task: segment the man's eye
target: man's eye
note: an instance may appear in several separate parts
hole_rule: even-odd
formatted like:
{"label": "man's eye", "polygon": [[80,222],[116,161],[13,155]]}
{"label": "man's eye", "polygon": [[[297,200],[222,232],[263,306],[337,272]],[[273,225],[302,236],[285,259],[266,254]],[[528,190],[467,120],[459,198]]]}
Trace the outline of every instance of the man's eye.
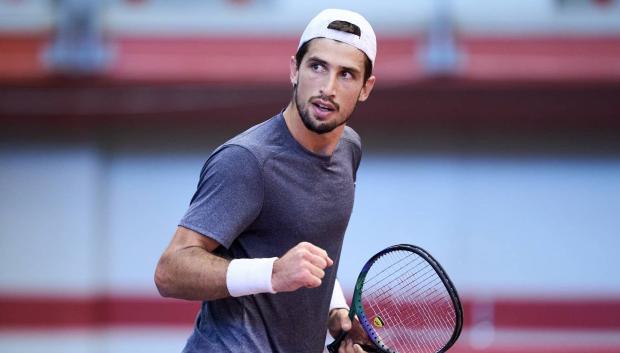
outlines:
{"label": "man's eye", "polygon": [[342,73],[342,77],[346,79],[350,79],[354,78],[353,74],[350,72],[346,71]]}
{"label": "man's eye", "polygon": [[318,63],[313,63],[315,64],[311,64],[311,68],[315,71],[322,71],[324,69],[323,65]]}

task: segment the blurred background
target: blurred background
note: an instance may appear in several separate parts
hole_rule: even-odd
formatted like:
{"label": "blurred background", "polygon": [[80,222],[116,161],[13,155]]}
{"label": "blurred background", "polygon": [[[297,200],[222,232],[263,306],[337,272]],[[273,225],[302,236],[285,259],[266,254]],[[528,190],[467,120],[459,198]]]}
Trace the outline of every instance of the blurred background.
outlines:
{"label": "blurred background", "polygon": [[400,241],[424,247],[442,263],[459,290],[465,305],[466,328],[453,352],[515,353],[620,352],[620,117],[620,0],[403,0],[383,1],[187,0],[0,0],[0,351],[4,353],[90,353],[179,352],[191,330],[198,303],[159,298],[152,279],[157,260],[170,239],[193,194],[203,162],[214,148],[235,134],[278,113],[290,100],[288,64],[304,26],[319,10],[333,6],[362,12],[374,26],[379,40],[375,92],[355,112],[349,124],[363,137],[364,156],[358,175],[356,202],[345,242],[339,276],[348,296],[361,265],[377,250]]}

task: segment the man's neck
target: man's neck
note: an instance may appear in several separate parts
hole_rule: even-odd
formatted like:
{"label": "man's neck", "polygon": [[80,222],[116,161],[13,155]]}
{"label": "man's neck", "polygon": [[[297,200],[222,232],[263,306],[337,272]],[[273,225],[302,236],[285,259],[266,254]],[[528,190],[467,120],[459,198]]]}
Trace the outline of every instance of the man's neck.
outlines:
{"label": "man's neck", "polygon": [[316,133],[310,130],[305,126],[300,117],[294,102],[291,102],[287,107],[283,113],[287,127],[295,140],[308,150],[319,155],[331,156],[336,148],[344,129],[344,125],[339,126],[332,131],[327,133],[321,134]]}

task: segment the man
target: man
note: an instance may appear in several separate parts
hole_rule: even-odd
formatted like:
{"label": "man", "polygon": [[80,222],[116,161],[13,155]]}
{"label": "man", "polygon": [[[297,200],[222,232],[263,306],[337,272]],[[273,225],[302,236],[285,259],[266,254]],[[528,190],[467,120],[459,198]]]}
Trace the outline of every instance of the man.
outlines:
{"label": "man", "polygon": [[[163,296],[203,301],[193,332],[183,352],[249,352],[323,352],[326,328],[334,335],[360,326],[347,318],[348,308],[336,279],[336,275],[343,238],[352,211],[356,173],[361,157],[360,137],[346,124],[357,103],[367,99],[375,83],[372,73],[376,52],[376,37],[370,25],[360,14],[344,10],[322,11],[309,23],[301,37],[297,53],[290,61],[290,78],[293,88],[292,100],[283,112],[235,137],[214,151],[203,168],[196,193],[171,242],[159,261],[155,275],[157,287]],[[339,349],[340,353],[361,352],[362,337],[351,334]]]}

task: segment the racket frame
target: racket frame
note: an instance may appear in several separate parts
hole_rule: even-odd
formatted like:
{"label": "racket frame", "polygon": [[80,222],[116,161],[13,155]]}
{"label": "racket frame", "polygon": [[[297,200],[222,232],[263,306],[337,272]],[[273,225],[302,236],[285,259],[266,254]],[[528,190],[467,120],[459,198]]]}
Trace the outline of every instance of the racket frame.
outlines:
{"label": "racket frame", "polygon": [[[399,353],[384,345],[378,333],[375,331],[364,310],[362,302],[362,292],[366,276],[374,263],[383,256],[391,252],[403,250],[413,252],[428,262],[438,275],[448,292],[454,308],[455,313],[455,328],[451,337],[440,349],[432,353],[444,353],[456,342],[462,330],[463,320],[463,312],[462,307],[457,290],[441,265],[425,250],[418,246],[407,244],[397,244],[384,249],[371,257],[365,264],[357,278],[352,301],[352,307],[349,313],[349,320],[353,321],[356,314],[362,327],[378,350],[383,353]],[[344,339],[348,333],[343,331],[327,348],[330,353],[336,353],[343,339]]]}

